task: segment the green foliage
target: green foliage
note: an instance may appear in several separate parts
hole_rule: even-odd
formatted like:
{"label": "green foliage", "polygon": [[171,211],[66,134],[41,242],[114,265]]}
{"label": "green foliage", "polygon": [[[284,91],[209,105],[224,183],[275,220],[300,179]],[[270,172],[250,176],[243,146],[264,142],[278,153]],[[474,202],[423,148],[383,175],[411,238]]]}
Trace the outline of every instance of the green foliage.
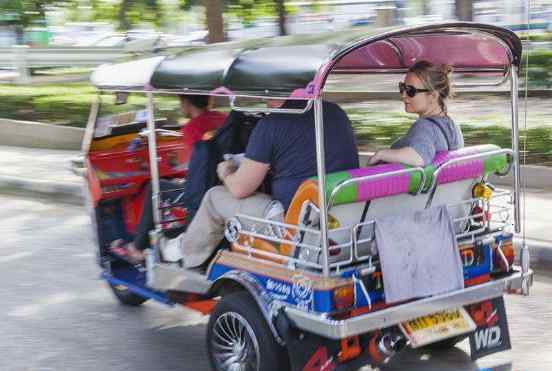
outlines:
{"label": "green foliage", "polygon": [[552,42],[552,32],[544,32],[542,33],[536,34],[532,34],[527,37],[527,35],[523,33],[517,33],[521,40],[528,40],[538,42]]}
{"label": "green foliage", "polygon": [[[529,53],[529,60],[528,79],[529,87],[533,89],[538,88],[552,88],[552,50],[535,50]],[[525,63],[525,54],[523,60]]]}
{"label": "green foliage", "polygon": [[[62,85],[35,86],[31,87],[21,86],[0,85],[0,99],[2,103],[0,107],[0,117],[4,118],[21,120],[36,121],[53,124],[58,124],[79,127],[85,127],[91,103],[96,96],[96,89],[91,85],[79,83],[71,83]],[[131,103],[140,105],[143,109],[146,99],[133,96]],[[108,114],[117,111],[118,106],[109,105],[101,114]]]}
{"label": "green foliage", "polygon": [[[412,121],[405,122],[401,124],[382,125],[357,120],[352,123],[360,150],[372,150],[386,148],[407,131]],[[520,132],[523,144],[526,137],[527,160],[525,161],[530,164],[552,165],[552,149],[550,145],[552,142],[552,127],[536,127]],[[472,125],[463,125],[462,128],[466,145],[491,144],[495,144],[505,148],[511,147],[511,128],[496,125],[483,127]]]}
{"label": "green foliage", "polygon": [[[239,19],[247,26],[252,24],[258,17],[277,16],[276,5],[276,0],[220,0],[224,3],[225,11],[226,13]],[[204,4],[202,0],[178,0],[178,8],[185,11],[190,9],[193,6]],[[287,10],[294,10],[290,8],[286,5]]]}
{"label": "green foliage", "polygon": [[[95,0],[91,2],[92,12],[92,21],[103,21],[110,22],[118,20],[118,14],[119,4],[112,2],[107,2],[103,0]],[[78,16],[78,8],[74,10],[76,10]]]}
{"label": "green foliage", "polygon": [[43,22],[45,18],[46,7],[67,6],[72,0],[2,0],[0,3],[0,14],[9,14],[15,21],[18,26],[23,29],[32,25],[36,22]]}
{"label": "green foliage", "polygon": [[[26,87],[9,85],[0,85],[0,118],[35,121],[79,127],[85,127],[91,103],[96,94],[95,88],[85,83],[69,83],[71,84]],[[370,150],[387,147],[408,130],[415,117],[401,112],[386,112],[376,111],[371,107],[367,108],[352,104],[343,106],[352,121],[360,150]],[[511,139],[511,131],[508,124],[499,125],[487,117],[480,115],[469,120],[470,124],[462,126],[466,144],[471,145],[491,143],[504,147],[510,147]],[[521,138],[526,137],[528,154],[527,163],[552,165],[552,126],[544,126],[542,121],[539,125],[532,126],[527,130],[521,130]],[[117,106],[109,104],[102,107],[101,116],[131,109],[143,109],[147,102],[143,95],[131,94],[129,101],[130,105]],[[157,105],[160,110],[169,110],[175,106],[174,97],[160,97]],[[108,102],[113,98],[108,96],[104,100]],[[491,122],[483,126],[481,122]]]}
{"label": "green foliage", "polygon": [[[82,12],[83,1],[78,0],[0,0],[0,14],[9,15],[21,29],[25,29],[37,21],[44,21],[46,8],[54,7],[66,9],[67,19],[73,21],[101,21],[116,22],[121,30],[125,30],[142,23],[149,23],[157,27],[161,26],[166,20],[178,17],[175,13],[188,11],[193,6],[204,5],[203,0],[177,0],[173,1],[155,0],[92,0],[84,3],[92,8],[90,12]],[[276,6],[276,0],[221,0],[224,4],[226,13],[242,21],[245,26],[252,25],[255,20],[260,17],[273,17],[277,15]],[[287,6],[288,11],[293,12],[293,9]]]}
{"label": "green foliage", "polygon": [[117,22],[120,30],[127,30],[134,25],[146,22],[158,27],[160,26],[164,19],[165,14],[160,0],[119,0],[117,3],[109,0],[95,0],[90,3],[93,9],[93,16],[94,20],[111,21]]}
{"label": "green foliage", "polygon": [[226,6],[227,12],[237,17],[243,22],[245,26],[251,25],[257,17],[276,16],[275,0],[226,0]]}

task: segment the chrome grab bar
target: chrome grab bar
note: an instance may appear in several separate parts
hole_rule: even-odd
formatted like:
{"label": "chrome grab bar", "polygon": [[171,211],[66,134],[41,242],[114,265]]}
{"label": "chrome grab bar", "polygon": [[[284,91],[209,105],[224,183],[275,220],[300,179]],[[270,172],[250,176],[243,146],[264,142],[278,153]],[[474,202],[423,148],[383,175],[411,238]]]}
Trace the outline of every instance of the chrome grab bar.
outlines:
{"label": "chrome grab bar", "polygon": [[426,203],[426,208],[430,207],[432,202],[438,185],[437,181],[440,174],[443,170],[451,165],[462,162],[470,160],[488,157],[494,155],[503,154],[507,154],[513,156],[513,151],[510,149],[502,149],[498,150],[495,150],[482,153],[474,154],[460,157],[448,160],[442,164],[435,170],[431,184],[429,188],[429,195],[428,199]]}
{"label": "chrome grab bar", "polygon": [[[158,128],[154,130],[154,132],[164,136],[183,137],[182,133],[176,131],[164,129],[160,129]],[[139,132],[138,135],[142,137],[147,138],[149,134],[149,129],[144,129]]]}

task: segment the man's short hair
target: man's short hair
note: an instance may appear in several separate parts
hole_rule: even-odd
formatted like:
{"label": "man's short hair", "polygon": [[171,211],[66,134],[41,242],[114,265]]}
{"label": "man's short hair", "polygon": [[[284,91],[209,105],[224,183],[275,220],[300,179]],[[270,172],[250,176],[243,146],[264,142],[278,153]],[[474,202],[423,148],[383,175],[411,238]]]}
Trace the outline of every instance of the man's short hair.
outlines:
{"label": "man's short hair", "polygon": [[189,103],[198,108],[207,108],[207,107],[209,103],[209,96],[207,95],[181,95],[179,96],[181,100],[187,100]]}

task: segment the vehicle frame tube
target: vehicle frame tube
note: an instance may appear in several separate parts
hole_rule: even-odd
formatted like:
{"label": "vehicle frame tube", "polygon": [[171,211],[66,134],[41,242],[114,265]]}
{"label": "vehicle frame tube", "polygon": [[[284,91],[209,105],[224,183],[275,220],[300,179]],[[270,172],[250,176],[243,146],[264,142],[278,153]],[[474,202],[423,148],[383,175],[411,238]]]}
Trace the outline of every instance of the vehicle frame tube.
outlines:
{"label": "vehicle frame tube", "polygon": [[154,112],[155,107],[153,93],[151,92],[147,92],[147,96],[148,100],[147,105],[147,117],[148,139],[148,147],[150,167],[150,173],[152,189],[153,218],[155,225],[155,229],[159,228],[161,220],[159,206],[159,194],[160,190],[159,179],[159,172],[157,158],[157,149],[155,125]]}
{"label": "vehicle frame tube", "polygon": [[316,140],[317,169],[318,175],[319,200],[320,218],[321,245],[323,276],[329,276],[328,251],[328,241],[327,237],[328,233],[327,220],[327,214],[325,184],[325,149],[323,123],[323,115],[322,98],[318,97],[314,103],[314,108]]}

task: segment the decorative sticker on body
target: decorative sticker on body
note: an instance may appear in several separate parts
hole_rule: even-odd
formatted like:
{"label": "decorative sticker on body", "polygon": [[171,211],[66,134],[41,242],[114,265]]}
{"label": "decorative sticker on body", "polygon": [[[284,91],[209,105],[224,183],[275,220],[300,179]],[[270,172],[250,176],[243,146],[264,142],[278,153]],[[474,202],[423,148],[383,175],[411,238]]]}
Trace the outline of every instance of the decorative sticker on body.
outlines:
{"label": "decorative sticker on body", "polygon": [[470,313],[477,326],[474,332],[470,334],[471,359],[475,360],[481,357],[501,351],[511,349],[509,332],[506,314],[503,297],[500,297],[475,305],[470,308]]}
{"label": "decorative sticker on body", "polygon": [[287,301],[292,291],[292,286],[284,282],[278,281],[269,278],[266,282],[266,288],[270,293],[271,296],[275,299],[283,301]]}
{"label": "decorative sticker on body", "polygon": [[310,310],[312,306],[313,298],[313,287],[311,279],[300,274],[298,274],[293,276],[292,280],[293,284],[292,291],[292,298],[296,301],[297,305],[300,309],[306,310]]}

